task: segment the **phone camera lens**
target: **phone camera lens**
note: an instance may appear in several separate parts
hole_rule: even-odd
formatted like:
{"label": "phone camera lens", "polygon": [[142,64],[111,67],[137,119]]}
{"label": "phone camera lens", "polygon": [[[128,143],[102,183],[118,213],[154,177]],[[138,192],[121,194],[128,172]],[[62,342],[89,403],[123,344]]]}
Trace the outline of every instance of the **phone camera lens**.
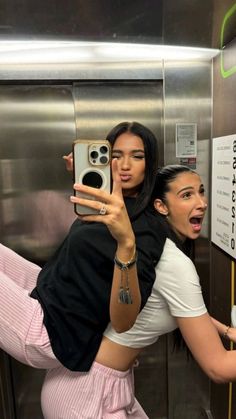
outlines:
{"label": "phone camera lens", "polygon": [[100,149],[101,154],[106,154],[108,152],[108,148],[105,146],[101,146]]}
{"label": "phone camera lens", "polygon": [[93,160],[94,158],[94,160],[98,158],[98,152],[96,151],[92,151],[90,155]]}
{"label": "phone camera lens", "polygon": [[105,156],[101,156],[100,159],[100,163],[103,164],[107,164],[108,160],[109,159]]}

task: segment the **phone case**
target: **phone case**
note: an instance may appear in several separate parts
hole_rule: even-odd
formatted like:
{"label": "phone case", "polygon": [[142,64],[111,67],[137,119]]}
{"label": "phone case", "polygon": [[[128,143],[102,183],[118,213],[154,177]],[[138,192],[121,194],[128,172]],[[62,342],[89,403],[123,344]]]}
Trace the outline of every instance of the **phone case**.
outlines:
{"label": "phone case", "polygon": [[[111,152],[110,143],[105,140],[87,140],[79,139],[74,141],[73,148],[74,179],[75,183],[80,183],[89,186],[105,190],[110,193],[111,183],[111,168],[110,170]],[[75,211],[78,215],[91,214],[95,214],[99,212],[92,209],[75,203]],[[80,196],[87,199],[94,199],[91,196],[75,191],[75,196]]]}

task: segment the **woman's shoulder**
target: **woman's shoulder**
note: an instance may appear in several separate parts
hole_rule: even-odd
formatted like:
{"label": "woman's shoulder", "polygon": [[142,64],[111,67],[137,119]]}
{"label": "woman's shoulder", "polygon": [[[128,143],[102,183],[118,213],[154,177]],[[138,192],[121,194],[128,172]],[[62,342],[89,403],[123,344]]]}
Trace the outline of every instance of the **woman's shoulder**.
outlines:
{"label": "woman's shoulder", "polygon": [[188,281],[191,276],[191,279],[194,277],[198,282],[198,275],[195,267],[193,262],[170,238],[167,238],[164,246],[162,255],[160,261],[159,269],[165,272],[169,275],[171,274],[173,278],[181,278],[183,282],[185,278]]}

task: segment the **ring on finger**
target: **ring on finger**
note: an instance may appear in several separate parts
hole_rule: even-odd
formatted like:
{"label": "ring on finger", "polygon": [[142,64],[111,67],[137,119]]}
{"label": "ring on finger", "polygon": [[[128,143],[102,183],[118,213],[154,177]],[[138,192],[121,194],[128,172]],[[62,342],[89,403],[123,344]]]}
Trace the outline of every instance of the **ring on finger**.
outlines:
{"label": "ring on finger", "polygon": [[102,215],[106,215],[107,211],[107,209],[105,205],[102,205],[102,206],[99,211],[99,214]]}

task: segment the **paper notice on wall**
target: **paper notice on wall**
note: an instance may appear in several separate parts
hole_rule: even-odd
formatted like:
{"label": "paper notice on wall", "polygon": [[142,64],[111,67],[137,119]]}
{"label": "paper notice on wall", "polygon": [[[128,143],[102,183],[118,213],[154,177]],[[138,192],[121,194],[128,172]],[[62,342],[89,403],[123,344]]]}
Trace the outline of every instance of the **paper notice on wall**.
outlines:
{"label": "paper notice on wall", "polygon": [[236,259],[236,134],[223,137],[213,138],[213,145],[212,168],[212,198],[211,231],[211,240],[214,243],[227,253]]}
{"label": "paper notice on wall", "polygon": [[176,157],[182,158],[189,157],[196,157],[197,155],[197,124],[195,123],[177,123],[176,126]]}

